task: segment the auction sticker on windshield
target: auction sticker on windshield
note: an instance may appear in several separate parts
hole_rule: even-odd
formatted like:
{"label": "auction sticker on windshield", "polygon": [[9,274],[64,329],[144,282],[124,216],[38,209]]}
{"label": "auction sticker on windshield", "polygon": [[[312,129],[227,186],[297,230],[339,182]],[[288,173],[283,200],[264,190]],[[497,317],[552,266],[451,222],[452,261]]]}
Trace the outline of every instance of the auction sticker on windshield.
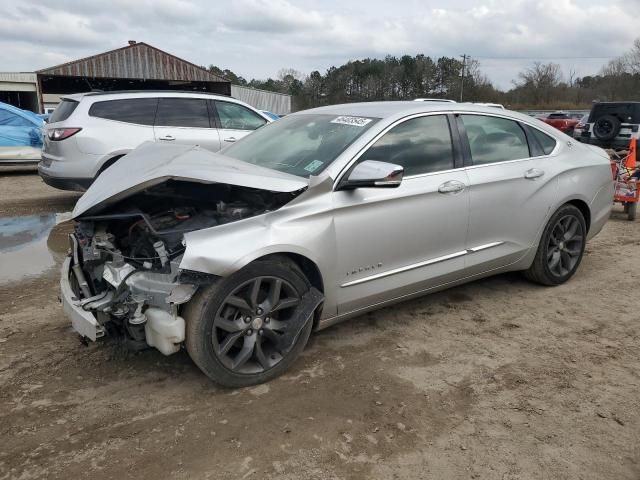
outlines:
{"label": "auction sticker on windshield", "polygon": [[323,165],[323,162],[318,160],[313,160],[312,162],[307,165],[304,169],[305,170],[311,172],[315,171],[318,168]]}
{"label": "auction sticker on windshield", "polygon": [[355,126],[362,127],[366,125],[372,121],[372,119],[368,118],[352,116],[340,116],[331,121],[331,123],[342,124]]}

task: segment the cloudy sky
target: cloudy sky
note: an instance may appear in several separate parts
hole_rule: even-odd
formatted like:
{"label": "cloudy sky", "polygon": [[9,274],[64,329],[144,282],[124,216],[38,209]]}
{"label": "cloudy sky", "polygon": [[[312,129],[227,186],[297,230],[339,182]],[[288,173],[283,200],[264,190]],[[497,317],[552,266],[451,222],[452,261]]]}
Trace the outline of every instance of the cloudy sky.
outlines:
{"label": "cloudy sky", "polygon": [[640,0],[394,0],[315,0],[99,0],[4,0],[0,21],[0,71],[31,71],[126,45],[128,39],[143,41],[197,64],[213,64],[230,69],[246,78],[275,76],[281,68],[291,67],[307,73],[341,64],[350,59],[421,53],[432,56],[456,56],[467,53],[480,61],[482,69],[499,88],[508,88],[518,72],[536,60],[558,62],[567,74],[572,68],[579,76],[597,72],[604,63],[628,49],[640,31],[636,15]]}

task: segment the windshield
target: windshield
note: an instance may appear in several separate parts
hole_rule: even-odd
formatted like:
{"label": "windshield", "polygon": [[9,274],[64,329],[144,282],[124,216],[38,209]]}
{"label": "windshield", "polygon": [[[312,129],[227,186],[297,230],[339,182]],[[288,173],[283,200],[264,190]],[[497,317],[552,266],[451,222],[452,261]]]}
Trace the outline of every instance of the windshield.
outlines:
{"label": "windshield", "polygon": [[286,117],[259,129],[223,151],[225,155],[253,164],[302,177],[318,174],[334,161],[337,157],[341,153],[376,122],[376,118],[318,114],[300,114]]}

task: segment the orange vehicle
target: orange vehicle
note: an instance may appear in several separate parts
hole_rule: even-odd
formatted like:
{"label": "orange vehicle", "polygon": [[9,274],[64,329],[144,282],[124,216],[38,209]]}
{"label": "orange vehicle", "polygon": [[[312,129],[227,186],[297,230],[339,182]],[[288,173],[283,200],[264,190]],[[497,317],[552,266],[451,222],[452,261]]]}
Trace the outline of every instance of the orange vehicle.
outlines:
{"label": "orange vehicle", "polygon": [[637,166],[636,155],[636,149],[637,143],[636,139],[632,139],[630,143],[629,150],[624,154],[622,153],[610,152],[612,173],[615,181],[615,187],[614,202],[623,204],[628,220],[632,221],[635,220],[637,213],[637,206],[640,199],[640,191],[637,174],[635,174]]}

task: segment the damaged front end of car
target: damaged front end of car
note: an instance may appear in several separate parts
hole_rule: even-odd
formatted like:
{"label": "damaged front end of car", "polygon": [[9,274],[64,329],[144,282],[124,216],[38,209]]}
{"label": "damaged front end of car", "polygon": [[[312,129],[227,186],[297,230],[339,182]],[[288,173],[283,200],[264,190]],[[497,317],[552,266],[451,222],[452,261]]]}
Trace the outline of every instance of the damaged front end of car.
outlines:
{"label": "damaged front end of car", "polygon": [[283,192],[225,183],[217,183],[207,177],[203,183],[174,175],[162,175],[160,181],[148,182],[124,192],[97,195],[97,200],[79,202],[74,216],[76,223],[74,231],[70,236],[70,253],[64,263],[61,276],[62,301],[65,312],[71,319],[73,327],[81,336],[93,341],[107,335],[123,335],[128,345],[135,350],[153,346],[166,356],[177,352],[185,339],[185,321],[180,315],[180,307],[191,299],[199,287],[216,281],[216,275],[180,268],[186,247],[185,234],[242,220],[276,210],[298,195],[300,190]]}

